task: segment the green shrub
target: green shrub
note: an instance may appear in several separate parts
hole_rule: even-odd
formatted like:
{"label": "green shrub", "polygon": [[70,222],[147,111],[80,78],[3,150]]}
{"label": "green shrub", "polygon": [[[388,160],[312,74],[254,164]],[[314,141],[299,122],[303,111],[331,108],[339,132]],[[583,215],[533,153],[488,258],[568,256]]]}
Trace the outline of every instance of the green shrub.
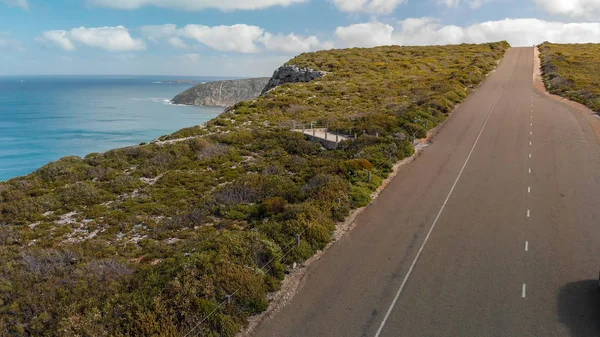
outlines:
{"label": "green shrub", "polygon": [[[42,167],[33,174],[0,183],[0,273],[0,335],[81,336],[183,336],[209,313],[213,313],[194,332],[202,336],[234,336],[250,316],[266,309],[268,292],[279,289],[286,265],[307,259],[330,242],[337,221],[343,221],[353,208],[366,206],[395,163],[415,152],[408,135],[424,137],[428,128],[434,128],[491,71],[509,46],[506,42],[480,45],[358,48],[301,54],[289,63],[328,72],[327,76],[313,82],[283,85],[251,102],[239,103],[205,125],[186,128],[153,142],[78,158],[68,157]],[[313,122],[351,138],[330,151],[289,128]],[[592,91],[579,90],[576,97],[591,100]],[[232,293],[231,303],[219,306]],[[75,214],[69,223],[67,213]],[[553,84],[563,84],[559,77]]]}
{"label": "green shrub", "polygon": [[364,207],[370,204],[372,200],[371,194],[372,192],[368,189],[364,187],[356,186],[352,186],[349,193],[351,201],[351,207],[356,208]]}
{"label": "green shrub", "polygon": [[600,113],[600,57],[598,57],[600,50],[600,44],[554,44],[546,42],[539,46],[543,76],[546,88],[552,93],[575,101],[584,104],[595,112]]}

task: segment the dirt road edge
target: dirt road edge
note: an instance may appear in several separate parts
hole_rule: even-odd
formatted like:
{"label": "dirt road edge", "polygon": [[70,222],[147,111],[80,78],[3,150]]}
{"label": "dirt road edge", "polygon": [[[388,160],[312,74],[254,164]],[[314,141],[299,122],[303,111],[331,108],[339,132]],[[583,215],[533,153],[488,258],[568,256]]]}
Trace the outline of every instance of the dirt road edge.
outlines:
{"label": "dirt road edge", "polygon": [[543,73],[541,67],[541,61],[539,47],[534,47],[534,60],[533,83],[534,90],[540,94],[545,95],[568,106],[573,108],[585,116],[597,138],[597,139],[600,144],[600,117],[593,111],[588,108],[584,105],[560,96],[552,94],[547,91],[543,79]]}

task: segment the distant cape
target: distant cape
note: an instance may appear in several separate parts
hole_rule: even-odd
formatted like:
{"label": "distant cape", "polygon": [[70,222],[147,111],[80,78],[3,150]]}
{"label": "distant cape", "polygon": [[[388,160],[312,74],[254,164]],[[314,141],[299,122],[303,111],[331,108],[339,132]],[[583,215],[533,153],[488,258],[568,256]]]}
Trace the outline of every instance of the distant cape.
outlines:
{"label": "distant cape", "polygon": [[227,107],[242,101],[251,100],[257,98],[261,93],[271,78],[251,78],[249,79],[231,80],[211,82],[197,85],[181,93],[172,99],[172,103],[177,104],[200,106],[214,106]]}

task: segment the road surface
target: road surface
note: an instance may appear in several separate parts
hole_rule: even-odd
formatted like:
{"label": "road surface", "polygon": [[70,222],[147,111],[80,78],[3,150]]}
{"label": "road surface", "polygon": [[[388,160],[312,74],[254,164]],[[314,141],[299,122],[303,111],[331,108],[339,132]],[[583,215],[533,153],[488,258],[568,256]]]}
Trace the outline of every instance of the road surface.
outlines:
{"label": "road surface", "polygon": [[514,48],[509,51],[495,72],[454,112],[428,148],[410,165],[405,166],[374,203],[358,217],[356,227],[339,241],[317,262],[310,267],[298,292],[289,304],[259,325],[253,336],[291,337],[296,336],[428,336],[600,336],[600,296],[596,285],[600,266],[600,146],[584,113],[533,89],[534,48]]}

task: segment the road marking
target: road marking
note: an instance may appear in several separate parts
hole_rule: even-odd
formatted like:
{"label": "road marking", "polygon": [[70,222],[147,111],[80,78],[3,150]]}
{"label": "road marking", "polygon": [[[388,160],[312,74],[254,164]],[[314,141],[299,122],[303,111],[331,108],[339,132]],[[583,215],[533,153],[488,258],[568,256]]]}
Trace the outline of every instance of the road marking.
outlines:
{"label": "road marking", "polygon": [[533,155],[529,154],[529,158],[532,158],[532,156]]}
{"label": "road marking", "polygon": [[529,168],[529,172],[531,175],[531,168]]}
{"label": "road marking", "polygon": [[531,193],[531,187],[528,187],[528,193]]}
{"label": "road marking", "polygon": [[525,250],[527,253],[529,246],[528,241],[526,241],[525,244]]}
{"label": "road marking", "polygon": [[530,210],[527,210],[527,216],[529,219],[530,215]]}
{"label": "road marking", "polygon": [[522,289],[522,298],[526,298],[526,284],[523,284]]}
{"label": "road marking", "polygon": [[532,144],[531,140],[529,143],[530,147]]}
{"label": "road marking", "polygon": [[530,132],[530,135],[532,135],[532,132]]}
{"label": "road marking", "polygon": [[412,263],[399,288],[380,325],[374,337],[379,337],[387,321],[411,275],[435,227],[442,213],[466,167],[477,145],[493,111],[495,108],[512,77],[517,66],[515,65],[507,82],[503,86],[501,91],[492,105],[476,139],[464,163],[445,200],[431,226]]}
{"label": "road marking", "polygon": [[530,123],[530,126],[533,126],[533,123]]}

